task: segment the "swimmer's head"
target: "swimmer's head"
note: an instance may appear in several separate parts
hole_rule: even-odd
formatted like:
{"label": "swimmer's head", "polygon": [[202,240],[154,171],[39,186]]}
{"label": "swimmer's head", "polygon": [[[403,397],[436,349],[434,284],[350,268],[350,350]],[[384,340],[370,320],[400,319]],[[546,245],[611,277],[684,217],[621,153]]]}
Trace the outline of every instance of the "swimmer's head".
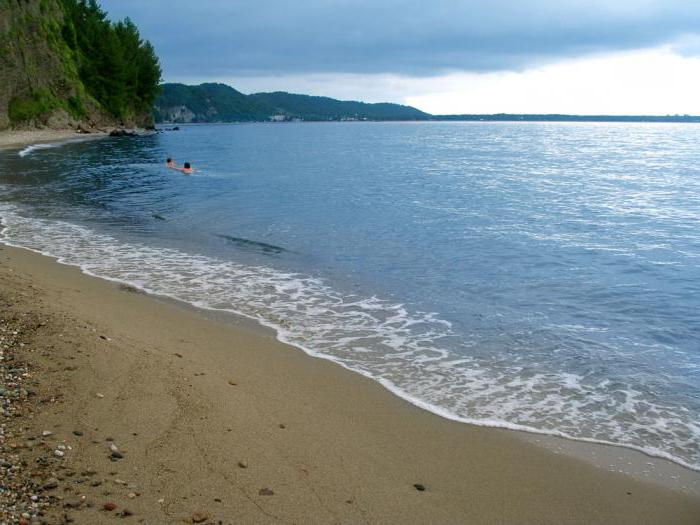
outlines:
{"label": "swimmer's head", "polygon": [[185,162],[184,165],[184,169],[191,169],[191,166],[189,162]]}

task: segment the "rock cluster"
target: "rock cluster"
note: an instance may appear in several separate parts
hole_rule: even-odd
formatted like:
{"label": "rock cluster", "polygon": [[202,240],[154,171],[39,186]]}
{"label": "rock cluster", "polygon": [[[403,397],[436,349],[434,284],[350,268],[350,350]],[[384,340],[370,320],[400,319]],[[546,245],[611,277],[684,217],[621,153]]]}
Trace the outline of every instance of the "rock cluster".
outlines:
{"label": "rock cluster", "polygon": [[[47,440],[51,438],[53,432],[45,431],[37,436],[23,431],[19,424],[24,413],[29,410],[28,401],[34,395],[32,374],[20,355],[31,350],[24,341],[24,334],[40,327],[42,322],[28,315],[18,316],[0,316],[0,401],[2,412],[2,421],[0,425],[0,523],[43,524],[42,516],[55,502],[50,492],[59,485],[54,475],[66,450],[51,447]],[[31,449],[42,451],[34,464],[28,463],[24,452]]]}

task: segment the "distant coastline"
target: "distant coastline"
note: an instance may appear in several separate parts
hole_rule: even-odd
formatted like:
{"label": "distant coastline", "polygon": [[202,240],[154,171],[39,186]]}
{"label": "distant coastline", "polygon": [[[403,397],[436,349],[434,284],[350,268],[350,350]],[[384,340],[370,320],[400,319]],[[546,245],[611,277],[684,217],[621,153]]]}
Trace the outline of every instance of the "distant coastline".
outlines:
{"label": "distant coastline", "polygon": [[513,114],[509,113],[434,115],[410,106],[391,103],[371,103],[335,99],[328,97],[280,92],[244,94],[230,86],[220,83],[207,83],[196,85],[165,83],[160,86],[160,92],[155,101],[153,113],[155,122],[162,124],[258,122],[343,121],[473,121],[514,122],[601,122],[700,123],[700,116],[684,115],[582,115],[557,114]]}
{"label": "distant coastline", "polygon": [[700,123],[700,116],[684,115],[667,115],[663,116],[643,115],[579,115],[557,114],[514,114],[500,113],[498,114],[472,114],[450,115],[435,115],[432,120],[443,121],[483,121],[506,122],[516,121],[533,122],[637,122],[660,123]]}

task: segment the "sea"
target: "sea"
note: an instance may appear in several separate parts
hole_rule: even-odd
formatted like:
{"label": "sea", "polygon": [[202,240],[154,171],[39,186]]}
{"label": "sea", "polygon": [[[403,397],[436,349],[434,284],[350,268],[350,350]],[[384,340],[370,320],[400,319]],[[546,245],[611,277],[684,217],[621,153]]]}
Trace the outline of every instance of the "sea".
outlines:
{"label": "sea", "polygon": [[[700,471],[700,125],[632,123],[550,123],[424,122],[418,123],[330,122],[187,125],[148,136],[77,141],[0,151],[0,242],[48,254],[89,274],[124,283],[203,308],[245,316],[275,330],[278,339],[373,379],[400,397],[444,417],[477,425],[514,429],[633,448]],[[192,176],[165,168],[166,157],[194,165]]]}

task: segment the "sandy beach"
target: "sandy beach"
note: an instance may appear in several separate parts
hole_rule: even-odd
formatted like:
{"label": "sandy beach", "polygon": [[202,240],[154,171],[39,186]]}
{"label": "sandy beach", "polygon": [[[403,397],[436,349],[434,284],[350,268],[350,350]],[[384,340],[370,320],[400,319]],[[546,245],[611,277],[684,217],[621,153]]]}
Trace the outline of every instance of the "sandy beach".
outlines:
{"label": "sandy beach", "polygon": [[34,144],[55,142],[67,140],[97,138],[105,136],[107,132],[98,132],[87,134],[83,133],[79,133],[72,129],[62,130],[44,129],[46,130],[14,130],[0,131],[0,149],[14,148]]}
{"label": "sandy beach", "polygon": [[145,523],[564,523],[694,524],[700,522],[700,497],[620,475],[519,439],[513,432],[454,423],[410,405],[369,380],[326,361],[314,359],[242,323],[220,321],[211,314],[150,297],[126,286],[83,275],[79,270],[26,250],[4,246],[0,252],[0,292],[5,394],[13,402],[5,406],[3,446],[3,483],[16,491],[18,502],[11,508],[12,489],[3,494],[4,519],[26,512],[23,523],[110,523],[117,519]]}

